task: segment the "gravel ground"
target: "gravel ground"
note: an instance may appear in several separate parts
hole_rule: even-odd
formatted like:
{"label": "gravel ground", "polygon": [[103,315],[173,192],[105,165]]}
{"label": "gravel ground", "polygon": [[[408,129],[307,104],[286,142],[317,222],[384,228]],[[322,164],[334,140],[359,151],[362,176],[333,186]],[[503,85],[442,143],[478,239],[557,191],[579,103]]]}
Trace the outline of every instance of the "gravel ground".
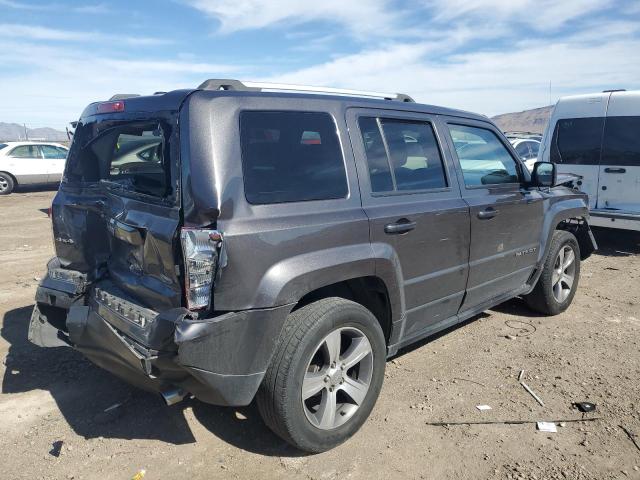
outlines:
{"label": "gravel ground", "polygon": [[[41,349],[27,342],[27,327],[37,283],[52,252],[50,224],[45,212],[55,192],[36,190],[0,197],[0,359],[0,479],[129,479],[141,469],[146,469],[145,479],[277,478],[496,479],[640,479],[640,452],[630,438],[640,441],[640,235],[628,232],[595,231],[602,250],[584,263],[580,286],[571,309],[550,319],[531,314],[517,298],[486,312],[447,333],[425,341],[388,362],[382,393],[370,419],[353,439],[328,453],[306,457],[290,448],[264,427],[254,406],[240,409],[220,408],[190,400],[169,408],[156,396],[136,390],[93,365],[69,348]],[[454,425],[458,422],[499,421],[506,420],[565,420],[556,433],[540,433],[533,424]],[[597,420],[581,423],[572,402],[587,401],[597,403],[597,411],[586,416]],[[518,383],[518,374],[523,368],[527,384],[544,400],[542,408]],[[475,408],[482,403],[493,407],[484,413]]]}

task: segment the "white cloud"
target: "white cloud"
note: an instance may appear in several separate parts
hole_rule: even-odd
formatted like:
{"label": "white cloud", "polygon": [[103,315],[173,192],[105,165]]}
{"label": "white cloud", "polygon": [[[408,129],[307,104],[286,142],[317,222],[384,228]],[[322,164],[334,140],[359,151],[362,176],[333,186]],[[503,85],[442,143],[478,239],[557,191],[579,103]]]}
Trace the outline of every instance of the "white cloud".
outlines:
{"label": "white cloud", "polygon": [[640,39],[623,36],[603,39],[595,33],[581,33],[560,42],[550,42],[546,40],[528,40],[515,43],[508,50],[499,49],[451,55],[443,61],[432,54],[440,49],[432,43],[398,44],[369,50],[335,59],[322,64],[265,79],[269,81],[295,83],[407,93],[422,102],[470,110],[490,115],[541,106],[549,103],[549,80],[556,97],[565,94],[593,91],[605,87],[640,88],[640,63],[631,61],[640,49]]}
{"label": "white cloud", "polygon": [[15,39],[53,41],[88,42],[101,42],[106,41],[124,44],[140,46],[151,45],[158,45],[170,43],[168,39],[110,34],[106,34],[99,32],[92,32],[56,29],[40,26],[17,24],[0,24],[0,37]]}
{"label": "white cloud", "polygon": [[204,78],[215,75],[233,76],[240,66],[168,58],[161,60],[138,58],[100,57],[72,47],[8,41],[0,44],[0,64],[12,66],[11,73],[5,71],[2,76],[2,88],[0,92],[0,120],[25,122],[30,126],[50,126],[63,129],[66,123],[77,118],[86,105],[91,102],[110,98],[114,93],[132,93],[149,94],[159,90],[171,90],[181,88],[192,88],[200,84]]}
{"label": "white cloud", "polygon": [[399,21],[403,13],[390,7],[388,0],[326,0],[315,2],[308,2],[296,0],[183,0],[188,4],[220,22],[220,32],[225,33],[278,26],[287,27],[313,21],[321,21],[339,25],[345,32],[358,36],[369,34],[382,36],[400,34]]}
{"label": "white cloud", "polygon": [[48,10],[52,8],[52,5],[40,4],[31,4],[13,0],[0,0],[0,6],[4,6],[10,8],[21,10]]}
{"label": "white cloud", "polygon": [[103,3],[96,4],[92,4],[82,5],[74,8],[75,13],[98,14],[103,14],[111,12],[110,8],[107,4]]}
{"label": "white cloud", "polygon": [[425,4],[434,12],[436,21],[447,21],[467,17],[471,17],[492,22],[501,21],[507,21],[519,24],[526,24],[539,31],[554,29],[561,26],[574,19],[591,14],[596,11],[602,10],[612,5],[613,0],[576,0],[568,1],[546,0],[426,0]]}

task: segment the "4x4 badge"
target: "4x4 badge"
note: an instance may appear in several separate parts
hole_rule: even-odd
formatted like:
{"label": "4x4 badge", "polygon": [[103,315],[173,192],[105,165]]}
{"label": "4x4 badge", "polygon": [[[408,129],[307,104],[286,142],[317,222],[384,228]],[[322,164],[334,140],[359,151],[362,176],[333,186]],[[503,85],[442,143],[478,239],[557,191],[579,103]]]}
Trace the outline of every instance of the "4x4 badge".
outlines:
{"label": "4x4 badge", "polygon": [[533,247],[528,249],[516,252],[515,254],[517,257],[534,253],[537,249],[537,247]]}

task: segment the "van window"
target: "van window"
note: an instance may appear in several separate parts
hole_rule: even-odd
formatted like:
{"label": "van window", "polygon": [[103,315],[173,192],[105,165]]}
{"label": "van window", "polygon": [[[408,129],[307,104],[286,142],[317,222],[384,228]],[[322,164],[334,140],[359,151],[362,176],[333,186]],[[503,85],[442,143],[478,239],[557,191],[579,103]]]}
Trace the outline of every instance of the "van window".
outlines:
{"label": "van window", "polygon": [[378,120],[383,131],[381,132],[376,118],[363,117],[358,121],[362,133],[369,170],[372,192],[413,191],[447,187],[442,159],[433,128],[429,122],[382,118]]}
{"label": "van window", "polygon": [[519,183],[519,177],[516,162],[504,145],[493,131],[477,127],[450,124],[449,127],[463,174],[466,186],[473,186],[514,183]]}
{"label": "van window", "polygon": [[557,122],[551,144],[550,154],[550,158],[553,163],[571,164],[580,165],[598,165],[600,159],[602,134],[604,123],[604,117],[562,119]]}
{"label": "van window", "polygon": [[602,161],[602,165],[636,166],[640,166],[640,117],[607,117],[606,122],[603,146]]}
{"label": "van window", "polygon": [[245,195],[248,202],[254,204],[269,204],[289,202],[345,198],[348,192],[346,173],[336,125],[331,116],[326,113],[285,111],[244,111],[240,117],[240,129]]}

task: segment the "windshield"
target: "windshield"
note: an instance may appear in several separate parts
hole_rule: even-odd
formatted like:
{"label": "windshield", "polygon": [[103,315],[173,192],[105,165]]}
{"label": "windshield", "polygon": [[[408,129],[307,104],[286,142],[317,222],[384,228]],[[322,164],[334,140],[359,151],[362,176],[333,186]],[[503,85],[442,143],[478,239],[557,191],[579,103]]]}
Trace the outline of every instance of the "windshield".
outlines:
{"label": "windshield", "polygon": [[170,195],[173,191],[171,187],[171,136],[172,126],[164,120],[147,120],[133,122],[121,121],[79,124],[74,137],[64,178],[64,182],[86,184],[97,183],[126,191],[164,198]]}

